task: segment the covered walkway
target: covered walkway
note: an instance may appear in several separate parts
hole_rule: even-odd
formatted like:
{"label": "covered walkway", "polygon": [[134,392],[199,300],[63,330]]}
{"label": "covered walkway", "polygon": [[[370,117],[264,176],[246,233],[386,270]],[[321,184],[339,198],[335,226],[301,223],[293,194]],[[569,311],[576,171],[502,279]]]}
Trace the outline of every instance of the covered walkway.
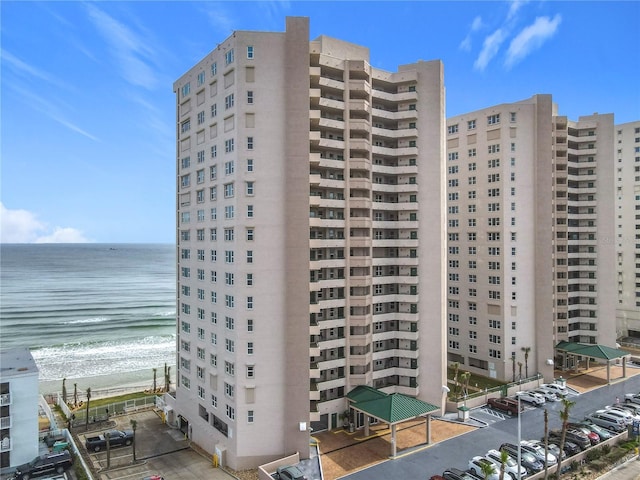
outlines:
{"label": "covered walkway", "polygon": [[606,364],[607,376],[606,375],[607,383],[611,383],[611,365],[621,361],[622,367],[622,378],[626,378],[627,374],[626,369],[626,363],[631,355],[630,352],[601,345],[586,344],[562,341],[556,345],[556,351],[562,358],[562,368],[566,370],[574,369],[578,373],[580,369],[589,370],[591,362],[596,362],[600,361]]}

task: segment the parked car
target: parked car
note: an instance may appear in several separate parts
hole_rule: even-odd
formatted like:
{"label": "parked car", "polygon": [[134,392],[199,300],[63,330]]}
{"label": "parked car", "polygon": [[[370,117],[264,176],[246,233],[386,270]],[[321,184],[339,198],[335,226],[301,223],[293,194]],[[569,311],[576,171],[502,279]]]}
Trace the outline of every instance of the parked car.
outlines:
{"label": "parked car", "polygon": [[545,388],[552,391],[562,398],[568,394],[568,389],[564,386],[554,383],[550,383],[552,384],[544,384],[540,387]]}
{"label": "parked car", "polygon": [[636,393],[636,394],[631,393],[625,395],[625,402],[630,403],[639,404],[640,406],[640,393]]}
{"label": "parked car", "polygon": [[442,476],[447,480],[477,480],[483,477],[478,477],[472,473],[463,471],[456,468],[449,468],[443,472]]}
{"label": "parked car", "polygon": [[[585,434],[578,430],[567,428],[565,439],[570,441],[577,445],[581,450],[585,450],[591,446],[591,442]],[[549,440],[559,444],[561,439],[562,430],[550,430],[549,433]]]}
{"label": "parked car", "polygon": [[630,410],[618,407],[613,406],[609,406],[605,409],[611,412],[618,413],[622,415],[627,418],[627,423],[631,423],[635,420],[640,422],[640,416],[633,414]]}
{"label": "parked car", "polygon": [[612,415],[605,410],[601,410],[593,413],[585,417],[585,421],[592,423],[605,428],[611,431],[619,433],[623,431],[626,427],[626,423],[621,417]]}
{"label": "parked car", "polygon": [[592,423],[586,421],[579,424],[585,427],[596,433],[600,436],[601,441],[603,441],[614,437],[615,435],[614,433],[604,428]]}
{"label": "parked car", "polygon": [[[548,452],[555,456],[558,460],[562,455],[562,459],[566,458],[566,453],[560,451],[559,446],[556,445],[550,442],[548,442],[547,446]],[[536,440],[528,440],[528,442],[532,444],[539,445],[544,452],[544,440],[540,441]]]}
{"label": "parked car", "polygon": [[47,474],[56,472],[60,474],[64,472],[72,466],[73,460],[69,451],[64,451],[36,457],[29,463],[18,466],[15,471],[14,476],[14,480],[26,480]]}
{"label": "parked car", "polygon": [[277,468],[277,475],[280,480],[307,480],[307,479],[299,468],[295,466],[284,466]]}
{"label": "parked car", "polygon": [[523,449],[533,454],[541,461],[545,463],[549,466],[557,464],[557,458],[553,454],[549,452],[545,455],[544,447],[540,447],[538,444],[529,442],[525,440],[520,442]]}
{"label": "parked car", "polygon": [[538,394],[544,398],[546,402],[553,402],[560,401],[560,398],[552,391],[548,389],[544,388],[539,388],[532,390],[532,392]]}
{"label": "parked car", "polygon": [[[499,471],[492,462],[480,456],[475,456],[469,461],[468,468],[469,470],[485,480],[499,480]],[[487,476],[483,473],[483,467],[485,465],[492,468],[492,473]]]}
{"label": "parked car", "polygon": [[164,477],[163,477],[159,475],[152,475],[150,476],[144,477],[143,480],[164,480]]}
{"label": "parked car", "polygon": [[107,435],[108,433],[110,447],[121,446],[128,446],[132,444],[134,436],[133,430],[127,430],[123,431],[117,430],[111,430],[99,435],[85,438],[85,446],[88,451],[98,452],[101,450],[106,448],[107,442]]}
{"label": "parked car", "polygon": [[524,411],[524,406],[520,405],[520,410],[518,410],[518,402],[515,400],[507,398],[488,398],[488,405],[493,408],[507,413],[510,415],[515,415]]}
{"label": "parked car", "polygon": [[532,404],[536,406],[540,406],[546,403],[544,398],[542,396],[531,391],[524,391],[522,392],[517,392],[515,397],[519,397],[521,401],[527,402]]}
{"label": "parked car", "polygon": [[582,424],[576,423],[569,423],[567,428],[580,431],[586,435],[589,439],[592,446],[600,443],[601,439],[599,435],[590,429],[586,427]]}
{"label": "parked car", "polygon": [[[518,476],[518,465],[516,461],[509,455],[505,464],[505,472],[510,476],[512,480],[517,480]],[[493,463],[496,467],[498,472],[500,472],[502,461],[501,452],[494,449],[487,451],[485,458]],[[521,477],[526,476],[527,472],[525,468],[521,466],[520,471]]]}
{"label": "parked car", "polygon": [[[543,464],[536,456],[531,453],[521,449],[520,452],[520,464],[526,469],[529,474],[535,473],[543,470],[545,468]],[[517,461],[518,459],[518,448],[516,445],[508,443],[504,443],[500,446],[500,450],[506,450],[509,455]]]}

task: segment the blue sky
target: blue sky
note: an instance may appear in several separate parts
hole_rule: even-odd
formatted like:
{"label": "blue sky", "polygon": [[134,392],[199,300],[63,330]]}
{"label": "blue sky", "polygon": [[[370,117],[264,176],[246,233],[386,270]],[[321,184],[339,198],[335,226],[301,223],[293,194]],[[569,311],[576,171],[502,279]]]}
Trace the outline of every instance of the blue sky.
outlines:
{"label": "blue sky", "polygon": [[0,210],[2,242],[174,242],[175,168],[175,106],[171,83],[236,30],[283,31],[286,15],[310,17],[311,38],[324,34],[369,47],[373,66],[394,71],[398,65],[423,60],[442,59],[445,69],[447,117],[497,104],[521,100],[537,93],[552,93],[561,114],[573,119],[596,112],[615,114],[616,124],[640,120],[640,2],[475,1],[471,2],[318,2],[300,1],[278,2],[21,2],[1,1],[1,131],[2,185]]}

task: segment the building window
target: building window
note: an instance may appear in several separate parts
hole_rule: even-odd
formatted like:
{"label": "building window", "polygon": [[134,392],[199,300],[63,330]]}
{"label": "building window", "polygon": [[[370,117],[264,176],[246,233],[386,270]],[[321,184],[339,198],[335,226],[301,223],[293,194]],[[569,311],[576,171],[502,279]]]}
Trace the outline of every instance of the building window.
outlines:
{"label": "building window", "polygon": [[247,104],[253,104],[254,102],[254,92],[252,91],[247,91]]}
{"label": "building window", "polygon": [[248,46],[247,47],[247,59],[253,59],[254,57],[254,46],[250,45]]}
{"label": "building window", "polygon": [[254,139],[251,135],[250,137],[247,137],[247,149],[249,150],[253,150],[254,148]]}
{"label": "building window", "polygon": [[211,116],[212,118],[217,116],[217,104],[213,104],[212,106],[211,104]]}
{"label": "building window", "polygon": [[252,159],[247,159],[247,172],[253,172],[254,170],[254,160]]}
{"label": "building window", "polygon": [[234,62],[234,50],[233,48],[231,49],[225,53],[225,65],[228,65]]}
{"label": "building window", "polygon": [[225,162],[225,174],[226,176],[231,175],[234,173],[234,169],[235,169],[233,160]]}
{"label": "building window", "polygon": [[189,82],[184,85],[183,85],[181,89],[182,97],[188,96],[190,92],[190,82]]}
{"label": "building window", "polygon": [[249,218],[253,218],[254,216],[254,206],[252,205],[247,205],[247,217]]}
{"label": "building window", "polygon": [[254,229],[252,228],[248,228],[246,231],[246,240],[249,241],[253,241],[254,239]]}
{"label": "building window", "polygon": [[448,134],[453,134],[458,133],[458,124],[454,124],[456,125],[452,125],[448,126]]}
{"label": "building window", "polygon": [[496,114],[492,115],[489,115],[487,118],[487,124],[490,125],[499,124],[500,122],[500,114]]}
{"label": "building window", "polygon": [[225,110],[227,110],[233,107],[235,102],[233,92],[225,97]]}
{"label": "building window", "polygon": [[253,252],[252,250],[248,250],[246,253],[246,260],[249,264],[253,263]]}
{"label": "building window", "polygon": [[247,423],[254,423],[254,411],[252,410],[248,410],[247,413]]}
{"label": "building window", "polygon": [[253,355],[254,353],[254,343],[252,342],[248,342],[247,345],[247,354],[249,355]]}
{"label": "building window", "polygon": [[234,139],[229,139],[225,140],[225,153],[230,153],[234,151]]}
{"label": "building window", "polygon": [[248,378],[255,378],[255,366],[253,365],[247,365],[246,372],[247,379]]}
{"label": "building window", "polygon": [[471,120],[467,122],[467,126],[468,130],[472,130],[476,128],[476,120]]}

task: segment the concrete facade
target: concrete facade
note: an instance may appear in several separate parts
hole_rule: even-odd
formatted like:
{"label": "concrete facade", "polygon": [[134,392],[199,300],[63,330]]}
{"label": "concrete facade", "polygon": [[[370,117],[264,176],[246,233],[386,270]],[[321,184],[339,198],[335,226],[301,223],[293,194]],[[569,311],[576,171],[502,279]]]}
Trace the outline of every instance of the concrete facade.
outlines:
{"label": "concrete facade", "polygon": [[610,288],[613,272],[613,251],[611,243],[613,200],[612,115],[594,115],[572,122],[558,115],[550,95],[537,95],[524,101],[500,105],[447,119],[448,234],[448,359],[475,373],[506,380],[541,373],[549,380],[553,377],[554,347],[560,340],[615,346],[615,329],[612,324],[613,293]]}
{"label": "concrete facade", "polygon": [[1,466],[2,470],[15,468],[34,459],[38,454],[38,403],[39,399],[38,380],[39,371],[29,350],[25,348],[14,349],[0,351],[0,448]]}
{"label": "concrete facade", "polygon": [[617,294],[617,305],[616,312],[618,337],[629,336],[640,337],[640,121],[616,125],[615,143],[614,147],[616,162],[616,213],[615,217],[616,239]]}
{"label": "concrete facade", "polygon": [[285,32],[235,32],[175,83],[177,133],[177,390],[173,406],[185,432],[194,442],[235,469],[250,468],[296,452],[308,457],[309,429],[341,427],[347,392],[357,385],[370,385],[388,392],[401,392],[441,406],[445,372],[445,260],[444,90],[442,62],[416,62],[389,73],[370,66],[368,48],[322,36],[310,42],[308,18],[288,18]]}

